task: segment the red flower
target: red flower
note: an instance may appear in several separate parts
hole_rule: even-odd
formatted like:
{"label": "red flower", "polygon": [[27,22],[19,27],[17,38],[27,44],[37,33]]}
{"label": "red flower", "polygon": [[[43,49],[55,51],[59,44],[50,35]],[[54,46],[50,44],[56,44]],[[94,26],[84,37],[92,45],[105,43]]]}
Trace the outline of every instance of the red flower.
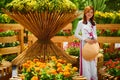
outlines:
{"label": "red flower", "polygon": [[0,28],[0,32],[3,32],[3,29]]}
{"label": "red flower", "polygon": [[110,60],[105,63],[106,69],[105,70],[111,75],[116,76],[120,76],[120,72],[119,74],[120,70],[120,60],[116,59],[113,61],[114,60]]}

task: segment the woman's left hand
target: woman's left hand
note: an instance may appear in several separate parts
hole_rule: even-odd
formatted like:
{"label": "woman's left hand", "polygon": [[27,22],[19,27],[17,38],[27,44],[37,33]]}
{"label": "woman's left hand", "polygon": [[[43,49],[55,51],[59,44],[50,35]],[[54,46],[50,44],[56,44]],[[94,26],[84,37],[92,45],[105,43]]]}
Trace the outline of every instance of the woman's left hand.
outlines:
{"label": "woman's left hand", "polygon": [[94,43],[99,42],[95,39],[93,39],[93,41]]}

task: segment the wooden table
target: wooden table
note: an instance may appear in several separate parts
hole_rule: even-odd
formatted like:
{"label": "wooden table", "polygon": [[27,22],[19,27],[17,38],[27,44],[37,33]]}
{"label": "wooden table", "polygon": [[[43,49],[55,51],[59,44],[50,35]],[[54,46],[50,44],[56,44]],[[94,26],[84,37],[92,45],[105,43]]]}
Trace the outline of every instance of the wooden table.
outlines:
{"label": "wooden table", "polygon": [[2,64],[0,64],[0,80],[9,80],[9,79],[12,75],[12,64],[10,62],[6,61],[2,61]]}

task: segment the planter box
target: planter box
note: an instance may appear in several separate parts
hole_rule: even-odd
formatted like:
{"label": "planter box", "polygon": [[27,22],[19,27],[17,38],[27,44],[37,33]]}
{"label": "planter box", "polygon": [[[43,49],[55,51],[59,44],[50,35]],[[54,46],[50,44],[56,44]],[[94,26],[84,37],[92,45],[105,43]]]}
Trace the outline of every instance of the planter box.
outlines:
{"label": "planter box", "polygon": [[0,37],[0,42],[3,43],[9,43],[14,42],[19,40],[18,37],[18,35],[13,36],[3,37]]}
{"label": "planter box", "polygon": [[0,54],[4,55],[7,54],[18,53],[19,54],[21,49],[20,46],[15,46],[17,47],[10,47],[4,48],[0,48]]}
{"label": "planter box", "polygon": [[18,32],[18,34],[13,36],[0,37],[0,43],[10,43],[18,41],[20,42],[20,45],[15,47],[10,47],[0,48],[0,54],[4,55],[7,54],[18,53],[18,54],[23,51],[24,47],[24,43],[23,38],[24,40],[23,29],[24,29],[21,25],[17,24],[0,24],[0,29],[4,30],[2,31],[13,30]]}

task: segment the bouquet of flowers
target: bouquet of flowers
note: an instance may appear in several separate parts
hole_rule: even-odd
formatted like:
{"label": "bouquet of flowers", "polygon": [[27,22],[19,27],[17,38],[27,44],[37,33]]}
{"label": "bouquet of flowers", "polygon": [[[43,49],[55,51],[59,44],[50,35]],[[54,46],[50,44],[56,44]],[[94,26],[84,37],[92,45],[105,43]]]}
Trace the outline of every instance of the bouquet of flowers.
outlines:
{"label": "bouquet of flowers", "polygon": [[21,66],[23,67],[22,71],[22,74],[23,80],[72,80],[73,75],[76,73],[77,69],[77,67],[73,67],[71,63],[66,63],[66,61],[61,59],[57,59],[54,55],[53,57],[52,55],[51,60],[45,62],[38,60],[40,59],[29,60]]}

